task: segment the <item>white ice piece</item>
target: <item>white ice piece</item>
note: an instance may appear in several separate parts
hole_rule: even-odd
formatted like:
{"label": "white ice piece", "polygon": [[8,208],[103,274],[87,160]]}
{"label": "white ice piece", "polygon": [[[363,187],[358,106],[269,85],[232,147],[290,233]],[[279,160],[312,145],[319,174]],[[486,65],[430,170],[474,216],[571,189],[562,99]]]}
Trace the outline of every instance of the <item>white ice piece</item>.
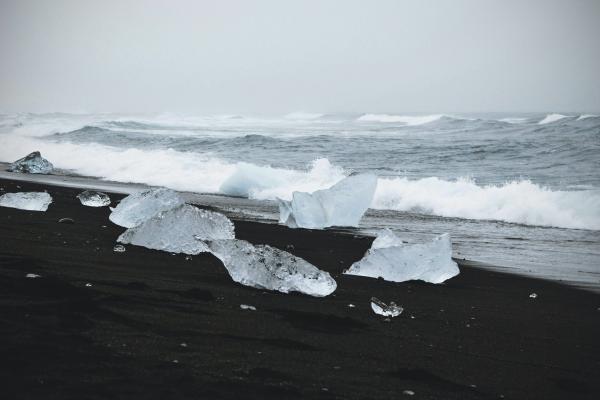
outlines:
{"label": "white ice piece", "polygon": [[225,216],[216,212],[201,209],[185,204],[172,209],[164,211],[134,227],[128,229],[116,240],[121,243],[137,245],[152,249],[175,253],[181,253],[195,255],[209,250],[204,241],[209,240],[234,239],[234,224]]}
{"label": "white ice piece", "polygon": [[46,211],[52,202],[52,198],[47,192],[18,192],[16,193],[7,193],[0,196],[0,206],[32,211]]}
{"label": "white ice piece", "polygon": [[240,304],[240,309],[245,310],[256,311],[256,307],[255,307],[251,305],[244,304]]}
{"label": "white ice piece", "polygon": [[53,169],[53,165],[49,161],[42,157],[39,151],[35,151],[20,159],[10,164],[7,170],[11,172],[15,172],[37,174],[47,174],[51,173]]}
{"label": "white ice piece", "polygon": [[27,275],[26,273],[26,278],[33,278],[31,279],[39,278],[42,276],[37,274],[32,273],[28,273]]}
{"label": "white ice piece", "polygon": [[128,228],[136,226],[159,213],[159,212],[171,209],[184,203],[180,196],[175,191],[164,188],[155,188],[131,194],[120,201],[120,202],[112,211],[109,218],[115,224]]}
{"label": "white ice piece", "polygon": [[280,222],[290,227],[311,228],[315,229],[333,226],[358,226],[360,220],[371,204],[377,185],[377,176],[368,174],[360,174],[345,178],[328,189],[319,190],[312,193],[300,192],[293,192],[291,201],[279,199]]}
{"label": "white ice piece", "polygon": [[403,307],[396,305],[395,302],[390,302],[389,305],[374,297],[371,297],[371,308],[376,314],[388,317],[395,317],[399,315],[403,312]]}
{"label": "white ice piece", "polygon": [[126,251],[126,250],[125,246],[121,245],[122,244],[118,244],[114,246],[113,251],[118,253],[122,253]]}
{"label": "white ice piece", "polygon": [[331,294],[337,287],[335,280],[326,272],[319,269],[306,261],[287,252],[265,245],[259,245],[255,246],[244,240],[217,240],[206,242],[211,252],[222,261],[233,280],[247,286],[263,289],[273,290],[286,293],[295,291],[317,297],[322,297]]}
{"label": "white ice piece", "polygon": [[110,205],[111,201],[109,196],[105,193],[94,191],[87,191],[87,190],[77,195],[77,197],[80,201],[82,205],[86,206],[95,207],[101,207]]}
{"label": "white ice piece", "polygon": [[452,259],[452,248],[449,234],[444,234],[427,243],[406,245],[389,230],[383,232],[374,242],[371,248],[361,260],[352,264],[345,274],[379,278],[390,281],[401,282],[412,280],[421,280],[432,283],[440,283],[459,274],[459,267]]}

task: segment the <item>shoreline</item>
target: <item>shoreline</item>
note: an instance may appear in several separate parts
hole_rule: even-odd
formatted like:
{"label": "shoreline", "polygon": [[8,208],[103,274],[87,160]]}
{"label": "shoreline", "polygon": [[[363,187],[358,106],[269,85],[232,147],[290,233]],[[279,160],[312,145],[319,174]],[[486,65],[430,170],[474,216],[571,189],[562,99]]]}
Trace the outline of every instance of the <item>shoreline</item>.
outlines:
{"label": "shoreline", "polygon": [[[460,261],[461,273],[440,286],[416,282],[397,283],[340,274],[369,248],[372,238],[332,230],[312,231],[233,218],[238,238],[286,249],[332,274],[339,287],[331,296],[320,298],[252,289],[233,282],[217,259],[205,253],[186,261],[185,257],[128,245],[125,254],[112,251],[116,238],[124,229],[108,221],[109,208],[84,208],[74,196],[81,190],[1,178],[0,184],[7,192],[47,190],[54,199],[47,212],[34,212],[0,207],[0,307],[2,368],[0,377],[9,398],[209,398],[220,399],[249,398],[382,399],[402,397],[405,390],[414,392],[414,398],[459,399],[516,398],[595,398],[600,392],[600,295],[553,282],[487,270]],[[404,313],[388,322],[371,312],[369,303],[372,296],[404,306]],[[56,222],[64,217],[74,218],[73,225]],[[241,310],[240,304],[254,305],[257,311]],[[36,279],[24,278],[29,272],[42,275]],[[112,194],[113,203],[124,195]]]}

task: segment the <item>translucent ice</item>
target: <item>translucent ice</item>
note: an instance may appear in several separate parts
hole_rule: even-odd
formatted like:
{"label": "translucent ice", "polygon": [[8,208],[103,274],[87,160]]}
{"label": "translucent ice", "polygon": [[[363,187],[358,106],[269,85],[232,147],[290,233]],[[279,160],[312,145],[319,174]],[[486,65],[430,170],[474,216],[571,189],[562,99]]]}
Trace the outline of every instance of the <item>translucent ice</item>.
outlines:
{"label": "translucent ice", "polygon": [[403,308],[397,305],[393,302],[390,302],[389,305],[374,297],[371,297],[371,308],[376,314],[388,317],[395,317],[399,315],[403,312]]}
{"label": "translucent ice", "polygon": [[332,226],[358,226],[361,218],[371,204],[377,184],[377,177],[373,175],[364,174],[347,177],[328,189],[319,190],[312,193],[300,192],[294,192],[291,202],[279,199],[280,222],[291,227],[314,228],[322,228]]}
{"label": "translucent ice", "polygon": [[112,222],[123,227],[130,228],[135,226],[152,217],[162,211],[168,210],[183,204],[183,201],[175,191],[164,188],[158,188],[134,193],[122,199],[118,205],[113,210],[109,217]]}
{"label": "translucent ice", "polygon": [[94,191],[87,191],[87,190],[77,195],[77,197],[80,201],[82,205],[86,206],[95,207],[101,207],[110,205],[111,201],[109,196],[105,193]]}
{"label": "translucent ice", "polygon": [[234,239],[234,227],[231,221],[222,214],[198,208],[190,205],[185,204],[175,208],[161,212],[137,226],[130,228],[120,235],[117,241],[121,243],[137,245],[152,249],[176,253],[181,253],[195,255],[209,250],[204,240]]}
{"label": "translucent ice", "polygon": [[7,171],[16,172],[38,174],[46,174],[51,173],[53,169],[53,165],[47,160],[42,157],[39,151],[35,151],[20,159],[10,164]]}
{"label": "translucent ice", "polygon": [[335,280],[326,272],[321,270],[304,260],[284,251],[265,245],[259,245],[255,246],[248,242],[241,240],[219,240],[207,242],[207,244],[213,254],[222,261],[233,280],[247,286],[263,289],[273,290],[287,293],[295,291],[318,297],[326,296],[332,293],[337,287]]}
{"label": "translucent ice", "polygon": [[452,251],[450,238],[449,234],[444,234],[427,243],[419,244],[405,244],[390,231],[384,231],[374,242],[371,248],[361,260],[355,263],[347,270],[345,274],[371,277],[376,278],[380,277],[385,280],[399,282],[411,280],[421,280],[432,283],[440,283],[457,275],[459,271],[457,264],[451,258]]}
{"label": "translucent ice", "polygon": [[0,197],[0,206],[33,211],[46,211],[52,202],[52,198],[47,192],[19,192],[15,193],[7,193],[1,196]]}

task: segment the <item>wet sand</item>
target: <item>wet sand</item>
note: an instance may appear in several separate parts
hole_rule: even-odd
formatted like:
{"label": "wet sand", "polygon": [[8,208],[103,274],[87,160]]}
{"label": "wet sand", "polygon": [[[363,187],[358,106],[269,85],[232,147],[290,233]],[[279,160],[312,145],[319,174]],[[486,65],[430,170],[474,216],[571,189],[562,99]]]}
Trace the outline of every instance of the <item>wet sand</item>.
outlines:
{"label": "wet sand", "polygon": [[[236,237],[285,249],[330,272],[339,284],[336,293],[324,299],[297,294],[287,295],[244,287],[232,281],[218,260],[207,253],[192,258],[131,246],[123,253],[114,252],[115,239],[124,229],[108,221],[109,209],[83,207],[75,197],[81,190],[0,179],[4,192],[47,190],[54,199],[47,212],[32,212],[0,207],[0,378],[3,399],[98,399],[102,398],[153,399],[292,399],[296,398],[351,399],[428,398],[438,399],[523,398],[557,399],[596,398],[600,395],[600,295],[550,282],[489,271],[461,262],[461,274],[441,286],[416,282],[402,283],[341,275],[342,271],[364,254],[372,239],[345,232],[294,230],[282,226],[235,220]],[[370,311],[370,296],[401,304],[405,311],[390,322]],[[257,311],[240,310],[240,304],[253,305]],[[72,218],[75,223],[58,223],[64,217]],[[25,277],[29,272],[42,275],[35,279]],[[113,194],[113,202],[124,195]]]}

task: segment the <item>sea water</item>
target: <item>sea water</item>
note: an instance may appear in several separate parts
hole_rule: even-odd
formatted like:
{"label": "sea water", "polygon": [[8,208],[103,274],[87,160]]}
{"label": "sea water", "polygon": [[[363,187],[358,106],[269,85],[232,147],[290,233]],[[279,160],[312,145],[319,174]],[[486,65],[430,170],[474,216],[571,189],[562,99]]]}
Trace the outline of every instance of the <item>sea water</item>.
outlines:
{"label": "sea water", "polygon": [[451,233],[455,257],[490,263],[503,270],[560,280],[594,288],[600,285],[600,115],[549,112],[534,114],[433,114],[373,113],[339,114],[297,113],[280,116],[221,115],[207,116],[183,115],[169,113],[140,115],[104,114],[21,114],[0,116],[0,161],[11,162],[37,149],[59,169],[107,180],[163,186],[181,191],[222,194],[253,199],[253,217],[274,218],[275,198],[290,200],[294,191],[309,192],[328,188],[353,172],[374,174],[379,177],[371,208],[361,222],[361,230],[372,233],[386,226],[408,242],[422,243],[444,232]]}

